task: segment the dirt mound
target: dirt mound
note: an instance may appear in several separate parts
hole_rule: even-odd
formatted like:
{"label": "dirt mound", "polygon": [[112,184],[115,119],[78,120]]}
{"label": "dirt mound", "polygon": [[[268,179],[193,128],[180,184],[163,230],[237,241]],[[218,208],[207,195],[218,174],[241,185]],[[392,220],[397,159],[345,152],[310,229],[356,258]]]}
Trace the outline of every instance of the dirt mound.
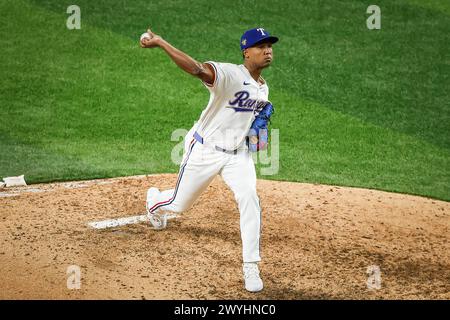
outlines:
{"label": "dirt mound", "polygon": [[[177,175],[167,174],[79,182],[48,184],[0,190],[0,299],[7,299],[250,299],[377,299],[382,298],[405,299],[417,298],[450,299],[450,252],[449,247],[450,203],[426,198],[363,189],[296,183],[258,180],[258,190],[263,211],[262,255],[261,272],[266,288],[256,295],[245,292],[241,276],[241,244],[239,230],[239,215],[233,196],[220,178],[216,178],[190,210],[171,220],[166,230],[156,232],[144,223],[98,231],[87,227],[87,222],[143,214],[146,189],[152,186],[167,190],[175,185]],[[67,288],[67,268],[71,265],[79,266],[81,271],[81,289],[72,291]],[[379,289],[369,289],[367,283],[371,266],[380,270]]]}

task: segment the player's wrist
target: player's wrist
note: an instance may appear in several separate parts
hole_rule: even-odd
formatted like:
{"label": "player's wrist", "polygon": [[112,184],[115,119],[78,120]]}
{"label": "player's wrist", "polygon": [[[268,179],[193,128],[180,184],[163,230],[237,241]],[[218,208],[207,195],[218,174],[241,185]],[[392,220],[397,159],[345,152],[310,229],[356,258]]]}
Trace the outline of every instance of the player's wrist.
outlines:
{"label": "player's wrist", "polygon": [[158,47],[163,48],[167,45],[167,43],[162,37],[158,36],[159,37],[155,39],[155,43]]}

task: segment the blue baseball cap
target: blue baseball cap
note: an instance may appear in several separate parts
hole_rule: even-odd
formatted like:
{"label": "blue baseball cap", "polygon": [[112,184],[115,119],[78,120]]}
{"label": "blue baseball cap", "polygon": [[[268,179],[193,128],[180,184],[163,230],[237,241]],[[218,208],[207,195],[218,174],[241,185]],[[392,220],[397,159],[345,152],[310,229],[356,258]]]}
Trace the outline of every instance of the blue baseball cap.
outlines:
{"label": "blue baseball cap", "polygon": [[275,36],[271,36],[268,31],[263,28],[256,28],[245,31],[241,38],[240,47],[241,45],[241,50],[243,50],[253,46],[259,43],[264,42],[276,43],[279,39]]}

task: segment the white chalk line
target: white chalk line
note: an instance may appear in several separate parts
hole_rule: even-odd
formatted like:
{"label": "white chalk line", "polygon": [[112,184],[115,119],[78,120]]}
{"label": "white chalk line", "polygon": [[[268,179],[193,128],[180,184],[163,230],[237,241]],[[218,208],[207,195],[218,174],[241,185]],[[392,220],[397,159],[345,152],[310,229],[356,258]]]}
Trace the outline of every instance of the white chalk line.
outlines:
{"label": "white chalk line", "polygon": [[79,189],[97,185],[104,185],[111,184],[115,183],[124,179],[128,179],[137,180],[144,179],[148,177],[158,176],[160,174],[150,174],[148,175],[140,175],[124,177],[120,177],[101,179],[95,179],[89,180],[60,182],[36,184],[29,187],[24,187],[24,186],[16,188],[14,187],[6,188],[8,187],[0,187],[0,197],[15,197],[28,192],[33,193],[52,192],[59,191],[59,188],[72,189]]}
{"label": "white chalk line", "polygon": [[15,197],[20,195],[21,194],[16,194],[4,193],[0,193],[0,198],[3,197]]}

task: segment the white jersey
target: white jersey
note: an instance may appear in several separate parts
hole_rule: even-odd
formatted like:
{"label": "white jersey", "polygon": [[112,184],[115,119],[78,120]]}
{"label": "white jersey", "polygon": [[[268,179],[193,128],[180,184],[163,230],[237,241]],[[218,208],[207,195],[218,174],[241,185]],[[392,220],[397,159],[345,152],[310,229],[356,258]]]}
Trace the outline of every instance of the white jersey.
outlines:
{"label": "white jersey", "polygon": [[195,127],[196,132],[203,138],[205,144],[214,145],[226,150],[232,150],[246,148],[246,136],[255,117],[268,102],[269,89],[265,81],[261,78],[263,84],[259,83],[253,79],[248,70],[243,64],[237,65],[228,63],[206,62],[214,68],[215,72],[215,79],[212,85],[204,83],[210,92],[210,97],[208,105],[203,111]]}

